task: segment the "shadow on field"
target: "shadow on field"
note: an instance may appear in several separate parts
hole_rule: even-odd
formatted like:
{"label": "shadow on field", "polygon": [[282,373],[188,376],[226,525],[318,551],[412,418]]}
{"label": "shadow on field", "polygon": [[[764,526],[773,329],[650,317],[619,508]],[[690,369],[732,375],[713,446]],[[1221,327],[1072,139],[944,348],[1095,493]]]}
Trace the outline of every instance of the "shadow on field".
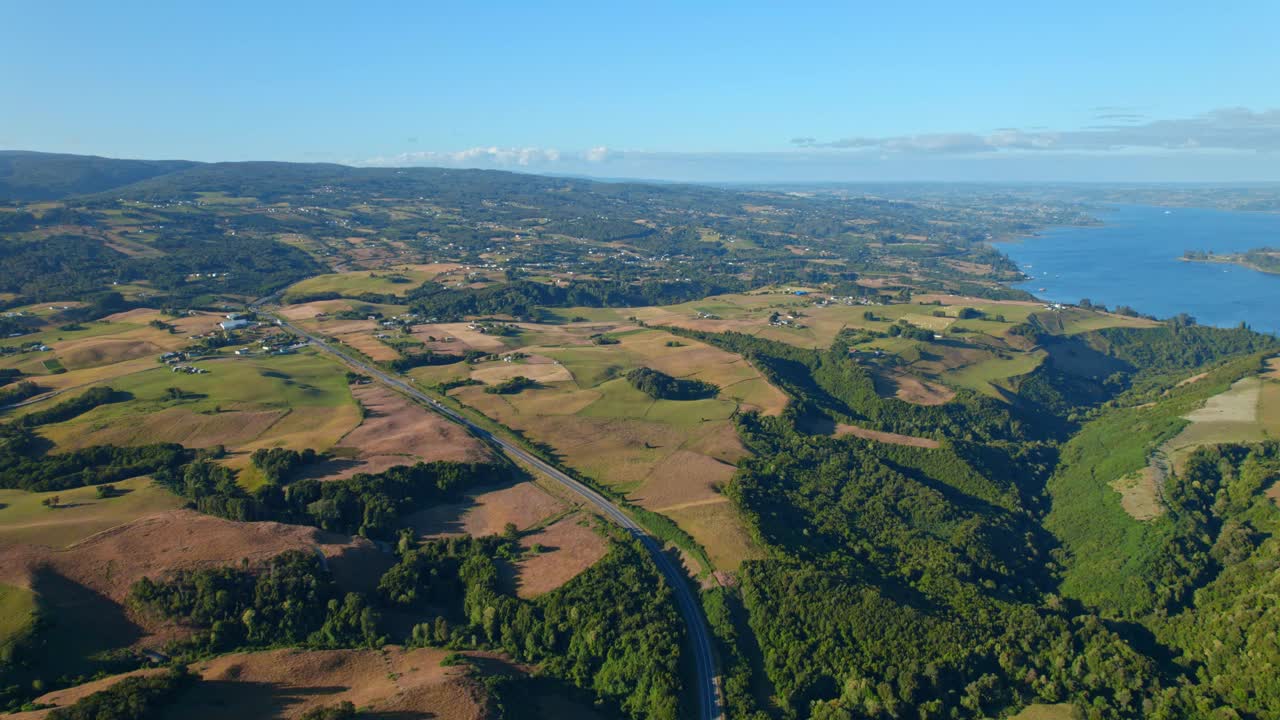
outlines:
{"label": "shadow on field", "polygon": [[199,683],[182,695],[180,700],[164,714],[163,718],[180,718],[184,720],[220,720],[233,717],[246,718],[287,717],[296,714],[295,706],[318,696],[334,696],[349,690],[343,686],[299,687],[286,687],[270,683],[227,680],[208,680]]}
{"label": "shadow on field", "polygon": [[47,668],[49,675],[78,675],[92,672],[100,667],[94,656],[112,649],[129,646],[143,637],[143,631],[129,619],[123,608],[107,597],[62,576],[48,568],[41,568],[33,576],[32,589],[40,599],[41,615],[48,623],[48,629],[42,632],[44,640],[42,668]]}

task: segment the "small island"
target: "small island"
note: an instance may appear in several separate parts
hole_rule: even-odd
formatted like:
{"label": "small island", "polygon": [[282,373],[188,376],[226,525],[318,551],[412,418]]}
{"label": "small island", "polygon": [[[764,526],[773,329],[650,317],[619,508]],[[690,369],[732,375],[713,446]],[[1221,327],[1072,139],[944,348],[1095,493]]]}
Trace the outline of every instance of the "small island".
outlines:
{"label": "small island", "polygon": [[1280,248],[1270,247],[1261,247],[1252,249],[1239,253],[1216,254],[1212,251],[1189,250],[1185,251],[1181,259],[1185,261],[1235,264],[1265,273],[1280,274]]}

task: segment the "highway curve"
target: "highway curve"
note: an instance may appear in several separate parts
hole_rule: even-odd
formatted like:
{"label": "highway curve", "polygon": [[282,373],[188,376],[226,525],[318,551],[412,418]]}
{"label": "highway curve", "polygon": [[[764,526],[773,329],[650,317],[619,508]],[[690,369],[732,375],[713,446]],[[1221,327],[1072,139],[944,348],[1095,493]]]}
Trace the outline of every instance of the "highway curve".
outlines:
{"label": "highway curve", "polygon": [[508,454],[530,464],[580,497],[602,515],[628,531],[642,543],[672,589],[681,615],[687,627],[689,643],[694,655],[697,676],[698,716],[702,720],[722,720],[723,714],[719,690],[720,680],[716,672],[710,635],[698,601],[684,573],[662,550],[662,546],[639,525],[609,499],[517,445],[474,424],[463,416],[399,378],[346,353],[325,340],[276,317],[276,324],[307,340],[315,347],[336,357],[346,364],[395,389],[423,403],[431,409],[468,428],[471,432]]}

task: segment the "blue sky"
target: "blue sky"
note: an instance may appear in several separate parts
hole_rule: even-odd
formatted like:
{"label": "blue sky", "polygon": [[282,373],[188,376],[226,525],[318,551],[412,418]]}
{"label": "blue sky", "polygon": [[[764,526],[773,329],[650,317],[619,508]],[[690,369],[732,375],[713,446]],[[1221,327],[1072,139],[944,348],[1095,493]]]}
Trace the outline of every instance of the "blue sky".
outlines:
{"label": "blue sky", "polygon": [[385,165],[429,164],[692,180],[1280,180],[1280,3],[1270,0],[1229,2],[914,3],[313,3],[116,3],[0,0],[0,147],[132,157],[214,160],[271,159]]}

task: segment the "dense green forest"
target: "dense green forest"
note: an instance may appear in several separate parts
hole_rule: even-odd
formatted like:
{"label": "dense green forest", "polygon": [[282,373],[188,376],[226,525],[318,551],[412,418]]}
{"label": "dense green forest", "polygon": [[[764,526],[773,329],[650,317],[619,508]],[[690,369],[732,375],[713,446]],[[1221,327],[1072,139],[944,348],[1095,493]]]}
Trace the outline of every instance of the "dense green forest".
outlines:
{"label": "dense green forest", "polygon": [[504,315],[519,317],[538,317],[538,308],[583,307],[627,307],[676,304],[717,294],[743,291],[751,287],[733,278],[712,278],[704,281],[674,281],[652,280],[633,284],[601,281],[576,281],[563,286],[525,281],[519,281],[477,289],[449,289],[436,285],[427,284],[410,294],[414,310],[424,317],[444,321],[457,321],[467,316]]}
{"label": "dense green forest", "polygon": [[[731,713],[734,717],[986,717],[1033,702],[1073,703],[1089,718],[1190,717],[1221,705],[1250,709],[1245,717],[1269,717],[1255,675],[1230,680],[1224,673],[1229,653],[1208,646],[1187,614],[1199,598],[1218,607],[1231,601],[1215,586],[1257,577],[1259,562],[1233,567],[1222,558],[1245,558],[1253,547],[1264,548],[1277,511],[1261,491],[1276,480],[1275,447],[1202,449],[1166,487],[1168,514],[1143,526],[1122,512],[1105,483],[1145,463],[1151,448],[1186,424],[1179,416],[1259,366],[1259,352],[1275,346],[1275,339],[1246,331],[1190,327],[1092,333],[1070,341],[1074,350],[1110,357],[1118,374],[1103,381],[1059,369],[1039,372],[1040,401],[1011,406],[962,395],[945,406],[919,407],[876,396],[866,372],[848,360],[841,340],[830,352],[803,350],[743,335],[683,332],[742,354],[794,398],[782,417],[740,416],[739,433],[751,452],[727,490],[768,557],[744,563],[739,586],[707,600],[713,624],[722,640]],[[934,449],[804,434],[800,420],[814,412],[876,428],[933,435],[944,442]],[[1142,532],[1126,539],[1107,536],[1099,511],[1122,517]],[[1173,387],[1187,370],[1217,363],[1217,369],[1194,386]],[[1070,483],[1084,483],[1094,494],[1067,501]],[[1220,668],[1212,675],[1194,656],[1207,651]],[[1111,466],[1105,470],[1083,464],[1081,453]],[[1249,513],[1250,522],[1234,519],[1229,508]],[[1046,528],[1039,515],[1052,506]],[[1246,604],[1234,612],[1259,613]]]}
{"label": "dense green forest", "polygon": [[218,227],[200,225],[164,236],[153,245],[164,254],[150,257],[130,256],[113,249],[99,239],[75,235],[55,236],[39,243],[0,240],[0,292],[16,293],[33,301],[43,298],[88,299],[115,283],[145,282],[154,289],[153,304],[182,306],[211,293],[239,294],[254,297],[270,293],[319,271],[319,265],[307,254],[283,243],[252,237],[226,236]]}
{"label": "dense green forest", "polygon": [[0,151],[0,198],[29,201],[58,199],[66,196],[99,192],[195,166],[191,161],[164,161],[120,160],[97,157],[14,151]]}

